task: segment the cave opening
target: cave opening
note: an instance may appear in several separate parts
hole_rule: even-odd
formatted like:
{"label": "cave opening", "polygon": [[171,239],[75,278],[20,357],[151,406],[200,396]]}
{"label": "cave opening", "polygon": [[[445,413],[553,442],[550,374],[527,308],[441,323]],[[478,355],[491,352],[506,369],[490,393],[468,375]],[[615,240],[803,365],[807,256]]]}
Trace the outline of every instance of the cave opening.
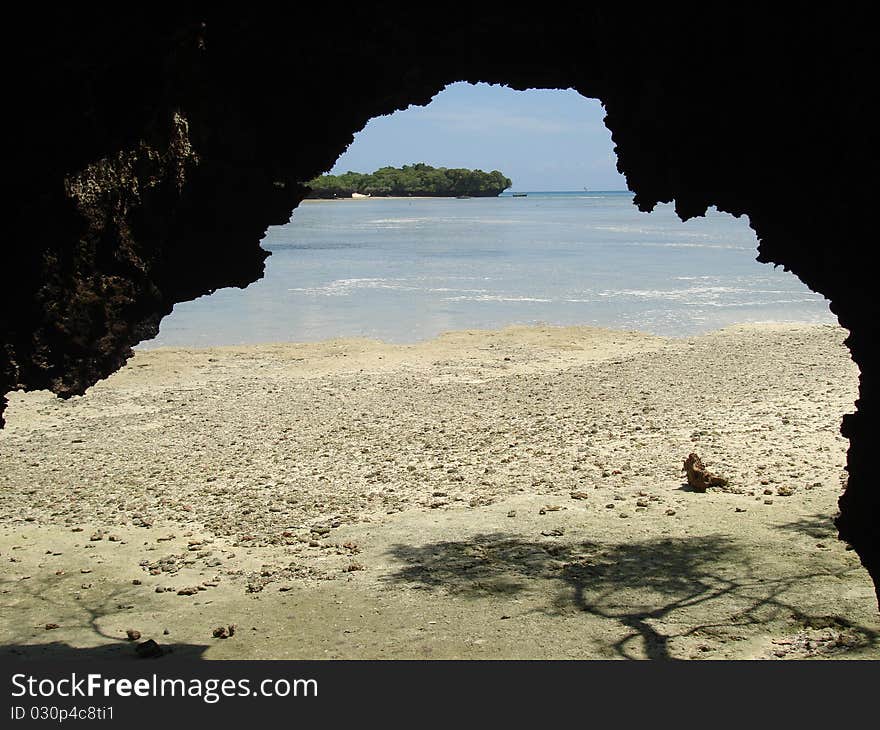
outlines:
{"label": "cave opening", "polygon": [[368,337],[396,343],[424,341],[448,330],[493,329],[515,324],[591,325],[676,337],[748,322],[836,323],[824,299],[790,273],[754,261],[758,241],[745,216],[737,218],[713,209],[682,223],[670,204],[660,204],[649,214],[638,210],[617,167],[614,147],[600,102],[568,89],[514,90],[504,86],[460,82],[446,86],[429,103],[371,119],[327,173],[340,175],[426,164],[438,168],[499,169],[513,181],[498,197],[457,199],[453,192],[430,199],[418,194],[380,192],[354,206],[318,205],[310,198],[298,206],[287,224],[271,226],[260,244],[270,253],[263,278],[244,289],[227,288],[179,305],[162,321],[158,336],[141,347],[247,344],[310,341],[341,337]]}
{"label": "cave opening", "polygon": [[[664,341],[689,313],[745,309],[757,294],[822,301],[745,256],[763,278],[728,286],[716,270],[690,271],[697,252],[744,257],[757,243],[744,221],[721,215],[679,223],[667,206],[643,215],[622,191],[591,204],[589,191],[556,198],[531,191],[525,199],[303,202],[288,225],[269,230],[267,277],[242,291],[224,290],[177,308],[156,343],[171,349],[142,348],[123,371],[64,404],[38,394],[13,397],[4,438],[21,462],[5,478],[17,484],[16,522],[39,521],[45,509],[75,530],[85,524],[99,549],[151,531],[144,579],[164,593],[234,582],[237,592],[226,604],[240,615],[248,607],[239,595],[273,597],[268,622],[287,611],[287,593],[322,606],[304,631],[303,655],[317,656],[326,648],[328,618],[370,627],[363,615],[407,609],[382,602],[384,588],[430,596],[442,625],[461,624],[426,647],[437,656],[468,656],[481,647],[477,625],[488,610],[502,619],[540,613],[558,638],[548,652],[556,656],[738,656],[778,651],[793,656],[811,642],[816,653],[873,651],[877,636],[863,606],[871,587],[843,546],[833,542],[832,515],[845,459],[838,423],[855,398],[856,374],[835,328],[764,327]],[[529,216],[545,216],[527,233],[546,238],[549,224],[571,213],[571,205],[596,206],[606,249],[641,235],[641,250],[660,249],[668,258],[650,266],[654,281],[636,286],[624,259],[596,272],[604,284],[576,285],[602,256],[584,262],[563,246],[542,253],[558,257],[549,267],[523,250],[510,292],[490,281],[511,228],[527,229]],[[730,488],[699,495],[683,486],[678,466],[691,449],[731,481]],[[461,228],[443,250],[424,230],[439,220],[493,235],[494,246],[464,260]],[[498,656],[536,656],[543,650],[527,636],[531,629],[487,632]],[[411,269],[431,261],[425,250],[466,270],[480,285],[456,283],[448,269],[427,282]],[[584,321],[582,312],[615,298],[633,306],[628,321]],[[257,324],[284,322],[272,314],[280,293],[304,318],[296,331],[260,330]],[[366,657],[389,645],[407,655],[398,637],[378,620],[375,637],[359,649]],[[679,319],[657,320],[653,338],[633,333],[645,327],[646,302],[677,310]],[[109,606],[96,622],[103,638],[119,635],[122,617]],[[568,322],[533,311],[557,300],[579,308]],[[177,331],[207,333],[208,340],[173,340],[175,315],[194,316]],[[441,330],[490,329],[494,334],[439,337]],[[372,245],[367,236],[401,236],[392,248]],[[574,610],[585,623],[560,629],[558,620]],[[272,655],[272,639],[261,636],[253,652]],[[582,324],[614,328],[615,334],[577,331]],[[236,325],[232,341],[210,340],[210,336]],[[767,646],[773,636],[793,634],[794,644]],[[413,241],[424,246],[419,258],[400,254]],[[405,330],[378,327],[411,315]],[[310,256],[314,279],[296,280]],[[345,341],[354,336],[377,338],[391,344]],[[516,307],[514,315],[484,312],[505,305]],[[508,324],[531,325],[505,334],[496,331]],[[367,260],[344,259],[367,250]]]}

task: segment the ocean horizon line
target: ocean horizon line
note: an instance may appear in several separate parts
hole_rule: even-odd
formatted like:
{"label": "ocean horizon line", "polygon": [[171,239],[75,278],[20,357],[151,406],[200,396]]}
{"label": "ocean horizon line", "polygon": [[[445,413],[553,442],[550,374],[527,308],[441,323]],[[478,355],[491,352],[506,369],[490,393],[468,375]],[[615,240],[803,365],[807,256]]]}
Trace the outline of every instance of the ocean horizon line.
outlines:
{"label": "ocean horizon line", "polygon": [[633,195],[632,191],[626,190],[606,190],[592,189],[570,190],[540,190],[518,189],[508,189],[499,194],[499,196],[512,193],[549,194],[547,193],[568,194],[597,193],[608,193],[621,194],[625,193]]}

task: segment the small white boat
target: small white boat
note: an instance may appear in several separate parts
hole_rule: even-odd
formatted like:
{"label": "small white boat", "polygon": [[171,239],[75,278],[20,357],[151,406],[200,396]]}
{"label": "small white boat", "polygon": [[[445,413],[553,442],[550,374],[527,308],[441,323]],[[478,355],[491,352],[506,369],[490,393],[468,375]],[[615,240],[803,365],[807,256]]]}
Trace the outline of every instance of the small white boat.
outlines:
{"label": "small white boat", "polygon": [[362,194],[355,192],[353,192],[351,197],[354,198],[368,198],[372,196],[369,194]]}

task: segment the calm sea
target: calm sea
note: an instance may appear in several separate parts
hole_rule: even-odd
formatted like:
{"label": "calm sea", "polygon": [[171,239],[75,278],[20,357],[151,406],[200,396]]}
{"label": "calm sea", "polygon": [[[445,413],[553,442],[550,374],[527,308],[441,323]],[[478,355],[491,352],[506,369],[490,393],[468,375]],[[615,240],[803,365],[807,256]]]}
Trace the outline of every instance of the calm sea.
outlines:
{"label": "calm sea", "polygon": [[246,289],[227,289],[178,306],[162,323],[159,337],[141,346],[198,346],[289,341],[314,341],[337,337],[364,336],[392,342],[411,342],[434,337],[442,331],[473,328],[497,328],[516,323],[582,324],[644,331],[662,335],[691,335],[735,323],[766,321],[835,323],[826,303],[791,274],[756,262],[756,238],[746,221],[712,211],[704,218],[680,223],[669,206],[659,206],[652,214],[641,213],[633,206],[631,193],[528,193],[527,197],[392,200],[382,199],[303,203],[287,225],[271,228],[261,245],[271,252],[264,278]]}

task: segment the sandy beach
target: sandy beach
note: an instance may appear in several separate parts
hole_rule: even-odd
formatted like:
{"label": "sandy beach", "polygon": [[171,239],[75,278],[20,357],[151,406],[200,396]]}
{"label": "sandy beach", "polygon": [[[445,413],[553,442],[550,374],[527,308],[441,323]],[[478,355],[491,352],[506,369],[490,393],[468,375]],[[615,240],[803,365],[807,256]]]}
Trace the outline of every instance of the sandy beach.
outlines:
{"label": "sandy beach", "polygon": [[[743,325],[685,339],[589,328],[528,327],[450,333],[417,345],[390,345],[368,340],[337,340],[320,343],[139,351],[124,369],[68,402],[44,392],[11,394],[7,428],[0,432],[0,653],[27,657],[136,657],[135,645],[151,638],[173,655],[212,658],[880,658],[880,622],[870,579],[831,524],[846,475],[840,416],[853,410],[858,373],[843,344],[845,331],[829,325]],[[730,484],[698,494],[684,484],[681,462],[693,451]]]}

